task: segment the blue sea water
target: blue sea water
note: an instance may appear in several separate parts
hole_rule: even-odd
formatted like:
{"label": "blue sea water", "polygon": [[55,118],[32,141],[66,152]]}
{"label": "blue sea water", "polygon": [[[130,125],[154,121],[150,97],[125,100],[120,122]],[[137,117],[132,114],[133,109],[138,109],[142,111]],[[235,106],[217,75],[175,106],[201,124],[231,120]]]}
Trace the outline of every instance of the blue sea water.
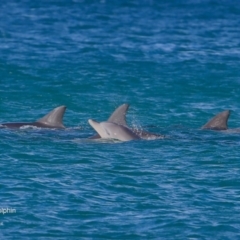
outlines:
{"label": "blue sea water", "polygon": [[[152,0],[132,1],[85,0],[51,1],[10,0],[1,2],[0,21],[0,122],[35,121],[57,106],[66,105],[67,109],[64,118],[65,130],[28,129],[12,130],[0,128],[0,239],[240,239],[240,131],[217,132],[200,130],[201,126],[216,114],[230,108],[229,128],[240,128],[240,43],[239,39],[240,13],[240,1],[215,0],[157,1]],[[127,119],[129,125],[166,135],[166,139],[132,141],[124,143],[88,140],[95,132],[86,121],[91,118],[104,122],[115,109],[123,103],[130,103]]]}

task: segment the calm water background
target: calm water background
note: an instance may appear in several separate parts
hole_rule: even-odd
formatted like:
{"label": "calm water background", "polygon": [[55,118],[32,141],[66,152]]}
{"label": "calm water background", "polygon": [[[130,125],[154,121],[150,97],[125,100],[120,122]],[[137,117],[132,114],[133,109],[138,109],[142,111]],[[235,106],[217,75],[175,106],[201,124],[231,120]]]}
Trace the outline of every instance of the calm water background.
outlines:
{"label": "calm water background", "polygon": [[[226,109],[232,110],[229,122],[229,128],[240,127],[240,43],[239,39],[240,13],[240,1],[209,1],[161,1],[51,1],[10,0],[1,2],[0,21],[0,122],[32,121],[41,117],[54,108],[63,104],[68,107],[64,119],[67,130],[20,129],[15,131],[0,129],[0,208],[14,208],[16,213],[0,214],[0,239],[240,239],[240,133],[201,131],[200,127],[215,114]],[[167,139],[151,141],[134,141],[123,143],[100,142],[87,140],[94,132],[86,121],[91,118],[101,121],[105,120],[117,106],[126,102],[130,104],[127,120],[130,126],[135,126],[166,135]]]}

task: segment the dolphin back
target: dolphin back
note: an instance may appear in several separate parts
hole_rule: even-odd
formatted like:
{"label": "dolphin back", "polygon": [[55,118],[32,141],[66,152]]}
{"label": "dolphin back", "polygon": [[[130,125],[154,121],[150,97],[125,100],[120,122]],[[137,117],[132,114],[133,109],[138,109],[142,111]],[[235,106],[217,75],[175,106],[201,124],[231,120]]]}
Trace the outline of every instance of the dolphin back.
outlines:
{"label": "dolphin back", "polygon": [[218,114],[211,119],[204,125],[200,128],[203,129],[220,130],[227,130],[228,126],[227,126],[229,115],[230,117],[230,110],[226,110]]}
{"label": "dolphin back", "polygon": [[43,117],[37,120],[36,123],[39,123],[48,126],[56,128],[65,128],[65,126],[63,124],[63,118],[66,108],[66,106],[60,106],[54,109],[46,115]]}

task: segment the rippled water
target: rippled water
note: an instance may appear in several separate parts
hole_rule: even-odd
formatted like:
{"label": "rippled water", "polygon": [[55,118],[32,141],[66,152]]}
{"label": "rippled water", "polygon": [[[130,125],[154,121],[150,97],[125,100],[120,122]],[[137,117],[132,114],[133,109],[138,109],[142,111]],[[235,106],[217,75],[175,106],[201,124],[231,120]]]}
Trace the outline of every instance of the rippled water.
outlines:
{"label": "rippled water", "polygon": [[[240,6],[238,1],[172,1],[168,3],[149,1],[21,1],[11,0],[1,4],[0,17],[0,122],[35,121],[57,106],[66,105],[67,109],[64,118],[65,130],[26,129],[14,130],[0,129],[0,166],[1,170],[0,191],[0,239],[240,239],[240,163],[239,154],[240,138],[239,131],[231,130],[223,132],[203,131],[199,128],[216,114],[226,109],[230,109],[229,129],[240,128],[240,97],[239,93],[240,75],[239,65],[240,55],[239,33],[240,19]],[[101,121],[106,120],[116,107],[124,103],[130,103],[127,119],[128,125],[167,135],[165,139],[122,142],[96,141],[87,139],[95,132],[86,121],[91,118]],[[3,214],[4,209],[9,211]]]}

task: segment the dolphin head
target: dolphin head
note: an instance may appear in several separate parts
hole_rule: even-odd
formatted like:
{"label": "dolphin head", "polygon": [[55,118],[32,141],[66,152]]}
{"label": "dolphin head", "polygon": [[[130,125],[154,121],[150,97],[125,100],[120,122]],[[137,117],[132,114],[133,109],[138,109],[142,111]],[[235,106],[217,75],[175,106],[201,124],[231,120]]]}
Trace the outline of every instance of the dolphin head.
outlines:
{"label": "dolphin head", "polygon": [[91,119],[88,120],[89,123],[101,137],[101,138],[110,139],[116,139],[122,141],[127,141],[139,139],[141,138],[136,135],[136,134],[127,127],[116,123],[110,122],[103,122],[99,123]]}
{"label": "dolphin head", "polygon": [[92,127],[100,136],[102,138],[109,138],[109,136],[105,130],[106,129],[102,128],[101,124],[98,122],[94,120],[90,119],[89,118],[88,122]]}

